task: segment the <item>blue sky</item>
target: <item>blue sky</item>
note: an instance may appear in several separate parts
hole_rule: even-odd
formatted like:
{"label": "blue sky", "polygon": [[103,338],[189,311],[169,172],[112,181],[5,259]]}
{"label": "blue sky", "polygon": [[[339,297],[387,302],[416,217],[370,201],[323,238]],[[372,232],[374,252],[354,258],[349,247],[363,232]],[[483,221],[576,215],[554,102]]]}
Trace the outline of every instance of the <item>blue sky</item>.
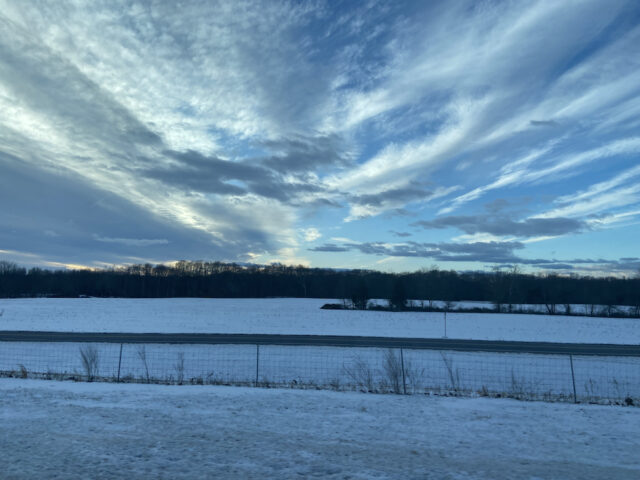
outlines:
{"label": "blue sky", "polygon": [[0,1],[0,259],[47,267],[98,266],[196,259],[403,271],[435,266],[446,269],[475,270],[516,265],[528,272],[635,275],[640,268],[640,7],[636,1],[298,2],[26,2]]}

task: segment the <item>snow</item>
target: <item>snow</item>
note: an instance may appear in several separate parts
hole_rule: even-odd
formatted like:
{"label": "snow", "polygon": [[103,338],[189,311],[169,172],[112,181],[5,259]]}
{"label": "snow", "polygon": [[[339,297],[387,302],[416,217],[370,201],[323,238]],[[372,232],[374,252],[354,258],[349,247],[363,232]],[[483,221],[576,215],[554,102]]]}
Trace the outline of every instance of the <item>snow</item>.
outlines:
{"label": "snow", "polygon": [[[403,360],[398,349],[263,345],[257,350],[256,345],[212,345],[124,344],[120,351],[120,344],[96,343],[91,344],[7,342],[0,347],[0,372],[19,377],[24,370],[32,378],[87,377],[81,359],[81,351],[90,346],[96,351],[98,360],[94,376],[107,381],[114,381],[118,378],[128,381],[170,383],[220,383],[238,385],[268,384],[272,386],[389,392],[402,386],[408,393],[445,392],[472,395],[482,393],[531,399],[573,401],[573,378],[579,401],[604,402],[624,402],[627,397],[640,404],[640,358],[573,356],[574,377],[572,377],[570,357],[566,355],[552,355],[422,350],[403,349]],[[402,377],[395,375],[388,361],[390,353],[399,373],[402,361],[405,370],[404,387]],[[144,361],[139,355],[144,348]]]}
{"label": "snow", "polygon": [[[0,330],[249,333],[355,335],[410,337],[441,337],[443,333],[443,313],[406,313],[321,310],[322,305],[337,300],[317,299],[23,299],[1,300]],[[488,393],[540,399],[572,400],[574,392],[581,401],[620,402],[627,398],[640,399],[640,358],[573,356],[573,370],[569,356],[467,352],[450,352],[404,349],[406,384],[411,393],[438,392]],[[119,378],[175,383],[182,377],[185,383],[225,383],[245,385],[256,383],[256,345],[123,345],[121,357],[120,344],[96,344],[99,364],[95,375],[107,380]],[[389,391],[391,383],[385,365],[389,350],[373,348],[262,346],[260,350],[258,383],[270,385]],[[640,321],[635,319],[548,316],[539,315],[448,313],[446,334],[451,338],[604,343],[640,343]],[[25,369],[30,377],[85,376],[80,351],[89,345],[62,342],[54,343],[4,342],[0,349],[0,372],[20,377]],[[140,348],[145,348],[146,362],[140,358]]]}
{"label": "snow", "polygon": [[[340,302],[332,299],[212,299],[190,298],[152,299],[86,298],[78,299],[0,299],[0,309],[5,311],[0,320],[0,330],[82,331],[91,332],[236,333],[343,335],[438,338],[444,335],[443,313],[353,311],[347,310],[320,310],[322,304]],[[640,320],[627,318],[573,317],[538,315],[449,312],[447,316],[447,334],[449,338],[468,339],[628,344],[640,344]]]}
{"label": "snow", "polygon": [[640,479],[639,439],[640,409],[634,408],[531,402],[484,398],[462,399],[418,395],[410,396],[206,386],[167,386],[128,384],[98,384],[0,379],[0,449],[3,453],[2,479],[60,478],[73,479],[97,478],[246,479],[278,478],[379,479],[414,478],[489,479],[536,478],[591,479]]}

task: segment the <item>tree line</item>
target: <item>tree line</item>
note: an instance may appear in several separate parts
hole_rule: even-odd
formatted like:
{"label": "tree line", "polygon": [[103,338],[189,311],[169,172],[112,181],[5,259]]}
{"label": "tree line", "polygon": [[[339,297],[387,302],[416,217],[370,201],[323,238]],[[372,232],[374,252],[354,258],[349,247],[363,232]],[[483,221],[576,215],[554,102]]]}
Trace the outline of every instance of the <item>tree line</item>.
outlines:
{"label": "tree line", "polygon": [[553,274],[524,274],[516,268],[486,272],[460,272],[435,269],[426,269],[405,273],[390,273],[368,270],[341,270],[274,264],[265,266],[203,261],[180,261],[170,265],[133,265],[99,270],[52,270],[40,268],[24,268],[12,262],[0,261],[0,297],[76,297],[81,296],[143,298],[186,297],[238,298],[293,297],[348,299],[358,307],[366,307],[369,298],[386,299],[399,310],[407,306],[406,299],[416,299],[429,306],[435,300],[447,302],[468,301],[492,302],[497,311],[512,311],[520,304],[545,304],[548,313],[570,313],[572,303],[608,307],[613,314],[617,305],[633,306],[640,314],[640,278],[569,276]]}

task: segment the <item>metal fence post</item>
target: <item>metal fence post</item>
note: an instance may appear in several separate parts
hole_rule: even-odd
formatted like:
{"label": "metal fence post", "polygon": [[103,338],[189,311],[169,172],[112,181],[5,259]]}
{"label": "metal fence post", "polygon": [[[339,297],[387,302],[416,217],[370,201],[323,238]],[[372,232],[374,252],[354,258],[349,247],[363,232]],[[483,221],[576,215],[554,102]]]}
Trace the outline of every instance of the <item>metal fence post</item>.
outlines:
{"label": "metal fence post", "polygon": [[572,354],[569,355],[570,359],[570,362],[572,379],[573,389],[574,403],[578,403],[577,400],[576,388],[575,381],[574,367],[573,362],[573,358]]}
{"label": "metal fence post", "polygon": [[259,344],[256,344],[256,369],[255,384],[256,388],[258,386],[259,372],[259,357],[260,355]]}
{"label": "metal fence post", "polygon": [[118,367],[117,376],[117,383],[119,383],[120,379],[121,366],[122,354],[123,349],[123,345],[121,342],[120,346],[119,355]]}
{"label": "metal fence post", "polygon": [[444,338],[447,338],[447,313],[445,309],[444,314]]}
{"label": "metal fence post", "polygon": [[400,348],[401,364],[402,369],[403,389],[404,395],[406,395],[407,394],[406,387],[405,368],[404,363],[403,352],[403,348]]}

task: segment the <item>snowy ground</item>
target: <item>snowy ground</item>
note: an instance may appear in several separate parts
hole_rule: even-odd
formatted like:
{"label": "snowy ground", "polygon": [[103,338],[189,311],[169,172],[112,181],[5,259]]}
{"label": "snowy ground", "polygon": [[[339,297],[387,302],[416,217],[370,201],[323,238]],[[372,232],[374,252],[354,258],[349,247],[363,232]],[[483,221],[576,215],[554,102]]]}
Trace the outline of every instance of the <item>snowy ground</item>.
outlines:
{"label": "snowy ground", "polygon": [[[0,299],[0,309],[5,311],[0,318],[0,330],[89,331],[106,332],[244,333],[383,336],[388,337],[442,337],[444,333],[443,313],[349,311],[321,310],[322,305],[337,300],[315,299],[108,299],[89,298],[85,299]],[[447,318],[447,334],[449,338],[497,340],[640,344],[640,319],[634,319],[479,313],[448,313]]]}
{"label": "snowy ground", "polygon": [[544,479],[640,479],[639,437],[640,410],[635,408],[521,402],[509,400],[380,395],[321,391],[275,390],[203,386],[175,387],[151,385],[96,384],[0,379],[0,449],[3,453],[2,476],[4,480],[47,478],[82,479],[90,478],[243,479],[281,478],[380,479],[414,478],[487,479],[539,478]]}
{"label": "snowy ground", "polygon": [[[406,313],[321,310],[322,304],[336,300],[298,299],[28,299],[0,300],[0,330],[105,331],[153,332],[266,333],[439,337],[443,334],[443,313]],[[129,345],[93,344],[98,360],[94,375],[107,380],[121,379],[175,383],[214,383],[319,386],[324,388],[388,391],[398,387],[389,375],[388,350],[368,348],[262,346],[258,355],[256,345]],[[573,400],[574,390],[581,401],[622,402],[629,397],[636,403],[640,398],[640,358],[573,357],[573,372],[569,356],[456,352],[404,349],[406,389],[412,393],[437,392],[488,393],[549,400]],[[449,313],[447,321],[447,335],[452,338],[640,344],[640,319],[629,319],[527,315]],[[3,342],[0,346],[0,370],[4,375],[55,378],[61,375],[80,377],[87,373],[81,362],[81,351],[90,346],[76,343],[47,343]],[[398,349],[393,352],[395,363],[401,363]]]}
{"label": "snowy ground", "polygon": [[584,402],[623,402],[628,398],[640,405],[640,358],[573,356],[573,377],[571,359],[566,355],[552,355],[422,350],[403,349],[402,356],[399,349],[263,345],[259,349],[254,345],[176,345],[158,344],[136,345],[99,343],[92,344],[7,342],[0,344],[0,374],[17,377],[44,378],[86,378],[87,372],[81,361],[81,352],[91,347],[96,355],[94,377],[113,382],[118,378],[128,381],[163,383],[257,385],[383,392],[404,391],[414,394],[430,392],[476,395],[480,393],[530,399],[573,401],[573,378],[577,400]]}

